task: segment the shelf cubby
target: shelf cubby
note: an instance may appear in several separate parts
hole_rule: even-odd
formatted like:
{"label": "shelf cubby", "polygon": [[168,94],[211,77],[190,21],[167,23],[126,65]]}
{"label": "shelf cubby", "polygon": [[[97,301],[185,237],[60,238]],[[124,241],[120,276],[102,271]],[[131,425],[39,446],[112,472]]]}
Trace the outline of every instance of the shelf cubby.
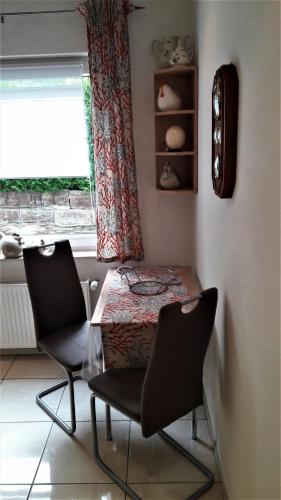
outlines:
{"label": "shelf cubby", "polygon": [[[178,177],[180,181],[180,188],[172,191],[178,192],[183,190],[194,191],[193,161],[193,157],[173,157],[173,168]],[[160,177],[164,166],[168,159],[164,157],[158,157],[156,165],[156,187],[161,190],[166,191],[161,188],[160,181]]]}
{"label": "shelf cubby", "polygon": [[[154,77],[155,141],[156,173],[156,185],[157,189],[162,189],[160,183],[160,178],[164,165],[169,162],[176,173],[180,181],[180,189],[170,191],[192,191],[197,192],[197,67],[191,66],[174,66],[176,67],[156,71]],[[182,102],[181,109],[172,111],[159,111],[157,103],[159,88],[165,82],[182,97]],[[177,125],[183,128],[185,132],[185,142],[181,150],[168,150],[165,139],[166,133],[169,127]]]}

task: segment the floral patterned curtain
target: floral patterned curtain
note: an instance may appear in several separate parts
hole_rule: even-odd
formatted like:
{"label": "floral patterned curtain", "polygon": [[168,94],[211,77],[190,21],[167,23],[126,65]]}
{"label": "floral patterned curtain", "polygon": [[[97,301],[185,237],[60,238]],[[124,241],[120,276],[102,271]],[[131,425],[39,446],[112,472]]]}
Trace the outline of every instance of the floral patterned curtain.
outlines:
{"label": "floral patterned curtain", "polygon": [[102,262],[134,260],[143,260],[143,250],[138,204],[133,134],[130,70],[128,32],[127,17],[133,6],[126,0],[88,0],[79,5],[78,10],[86,18],[87,30],[90,76],[92,89],[93,125],[96,190],[97,242],[97,259]]}

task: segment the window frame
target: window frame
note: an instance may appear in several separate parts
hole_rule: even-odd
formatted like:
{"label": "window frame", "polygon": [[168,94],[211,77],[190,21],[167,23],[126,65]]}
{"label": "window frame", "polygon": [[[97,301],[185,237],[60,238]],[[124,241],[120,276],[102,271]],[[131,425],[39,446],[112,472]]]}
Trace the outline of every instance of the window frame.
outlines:
{"label": "window frame", "polygon": [[[63,239],[69,239],[73,251],[95,252],[97,239],[96,232],[90,233],[79,233],[74,231],[73,233],[63,233],[63,231],[60,233],[39,234],[27,235],[22,235],[26,246],[33,244],[39,244],[42,239],[46,244]],[[20,64],[21,66],[33,64],[35,66],[42,64],[61,64],[65,63],[70,64],[80,64],[82,68],[82,76],[89,76],[89,67],[87,55],[82,55],[78,55],[45,57],[15,58],[0,58],[1,66],[6,66]]]}

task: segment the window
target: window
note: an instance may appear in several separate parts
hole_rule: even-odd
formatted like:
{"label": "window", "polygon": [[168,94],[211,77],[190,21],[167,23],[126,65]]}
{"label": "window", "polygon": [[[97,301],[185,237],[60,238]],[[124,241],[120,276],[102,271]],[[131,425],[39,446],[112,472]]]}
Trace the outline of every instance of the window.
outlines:
{"label": "window", "polygon": [[1,69],[0,100],[0,230],[7,233],[18,232],[25,238],[40,236],[46,241],[54,233],[56,238],[77,235],[72,239],[77,242],[77,236],[95,233],[94,197],[93,151],[91,129],[90,79],[84,75],[81,61],[67,59],[50,61],[38,60],[5,63]]}

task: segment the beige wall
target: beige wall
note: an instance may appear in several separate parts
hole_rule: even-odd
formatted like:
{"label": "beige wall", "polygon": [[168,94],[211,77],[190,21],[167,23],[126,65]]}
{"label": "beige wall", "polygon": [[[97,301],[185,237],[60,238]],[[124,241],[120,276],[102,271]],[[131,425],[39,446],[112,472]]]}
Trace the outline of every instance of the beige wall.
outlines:
{"label": "beige wall", "polygon": [[151,51],[152,41],[156,38],[171,34],[185,35],[194,33],[194,25],[193,2],[166,0],[162,1],[154,0],[134,2],[139,5],[145,5],[147,9],[132,13],[129,21],[131,52],[131,60],[134,124],[139,196],[143,234],[146,258],[149,262],[165,264],[185,264],[192,263],[193,202],[195,197],[192,193],[169,193],[156,190],[154,147],[154,113],[153,74],[155,67]]}
{"label": "beige wall", "polygon": [[[252,499],[259,500],[279,499],[280,460],[279,449],[280,376],[279,365],[280,344],[279,317],[279,145],[280,138],[279,117],[280,106],[279,99],[280,42],[279,37],[279,2],[263,1],[199,1],[197,14],[199,77],[199,189],[195,211],[195,239],[196,267],[203,287],[216,286],[220,290],[215,332],[205,367],[205,388],[225,483],[229,498],[240,500]],[[211,93],[214,74],[218,66],[231,62],[236,65],[240,82],[238,140],[237,181],[233,199],[221,200],[214,194],[211,179]]]}

